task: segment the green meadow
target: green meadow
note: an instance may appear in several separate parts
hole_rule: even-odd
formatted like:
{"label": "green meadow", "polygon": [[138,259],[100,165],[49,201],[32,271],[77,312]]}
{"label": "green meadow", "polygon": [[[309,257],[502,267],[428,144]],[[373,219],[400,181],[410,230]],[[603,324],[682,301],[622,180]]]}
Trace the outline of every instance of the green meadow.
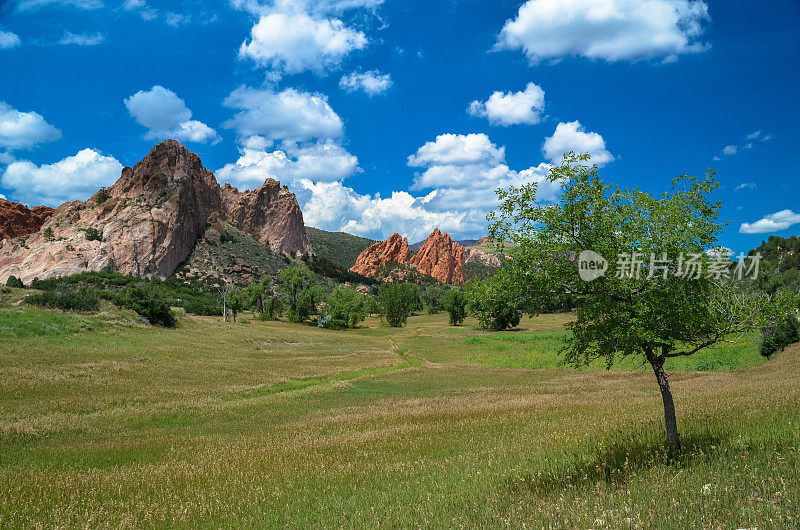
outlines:
{"label": "green meadow", "polygon": [[473,319],[458,327],[447,326],[447,314],[411,316],[404,328],[390,328],[371,317],[357,330],[335,331],[285,322],[262,322],[245,315],[237,324],[216,318],[181,315],[176,330],[139,324],[134,314],[105,307],[96,315],[62,314],[17,304],[21,290],[0,299],[0,527],[367,527],[784,528],[800,526],[800,351],[796,344],[768,360],[758,355],[758,336],[746,336],[739,344],[716,348],[669,366],[685,451],[672,455],[664,441],[660,394],[651,371],[631,360],[577,370],[559,365],[559,353],[569,315],[549,315],[523,320],[518,330],[496,333],[479,332]]}

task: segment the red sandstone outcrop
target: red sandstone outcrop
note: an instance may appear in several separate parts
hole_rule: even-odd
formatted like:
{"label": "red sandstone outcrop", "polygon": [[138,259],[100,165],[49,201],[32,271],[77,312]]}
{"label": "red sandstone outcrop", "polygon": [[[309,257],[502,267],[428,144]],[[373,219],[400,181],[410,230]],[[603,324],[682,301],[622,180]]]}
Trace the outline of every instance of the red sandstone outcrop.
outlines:
{"label": "red sandstone outcrop", "polygon": [[468,246],[463,248],[464,254],[464,260],[465,264],[470,263],[477,263],[486,266],[496,268],[501,267],[501,261],[499,257],[493,254],[490,254],[478,248]]}
{"label": "red sandstone outcrop", "polygon": [[46,206],[36,206],[31,209],[22,204],[10,201],[0,198],[0,240],[22,236],[38,232],[42,225],[46,220],[54,211],[54,209]]}
{"label": "red sandstone outcrop", "polygon": [[465,282],[464,269],[464,259],[463,250],[460,244],[453,242],[449,234],[441,232],[437,227],[426,240],[419,252],[412,257],[411,263],[423,273],[431,276],[443,283],[461,283]]}
{"label": "red sandstone outcrop", "polygon": [[351,271],[368,276],[374,276],[379,268],[389,263],[394,262],[411,266],[423,273],[431,276],[443,283],[461,283],[465,282],[463,248],[457,243],[452,241],[451,237],[437,228],[426,240],[420,251],[412,257],[409,248],[407,240],[396,233],[387,240],[373,244],[359,255]]}
{"label": "red sandstone outcrop", "polygon": [[[271,180],[256,191],[241,193],[228,185],[223,192],[212,173],[203,167],[199,157],[174,140],[167,140],[155,146],[146,157],[132,168],[124,168],[120,179],[110,188],[98,192],[86,202],[76,201],[61,205],[43,224],[40,231],[25,238],[3,239],[0,243],[0,282],[5,282],[9,275],[15,275],[27,283],[36,277],[41,279],[109,267],[117,272],[143,277],[149,276],[168,277],[188,256],[209,223],[232,216],[248,233],[280,251],[305,253],[311,250],[296,199],[285,187],[272,193],[280,184]],[[265,209],[249,213],[246,208]],[[47,227],[53,232],[44,237]]]}
{"label": "red sandstone outcrop", "polygon": [[373,276],[379,268],[391,262],[405,264],[409,264],[411,259],[411,255],[407,239],[395,233],[385,241],[375,243],[363,251],[358,257],[355,264],[350,270],[359,274],[366,276]]}

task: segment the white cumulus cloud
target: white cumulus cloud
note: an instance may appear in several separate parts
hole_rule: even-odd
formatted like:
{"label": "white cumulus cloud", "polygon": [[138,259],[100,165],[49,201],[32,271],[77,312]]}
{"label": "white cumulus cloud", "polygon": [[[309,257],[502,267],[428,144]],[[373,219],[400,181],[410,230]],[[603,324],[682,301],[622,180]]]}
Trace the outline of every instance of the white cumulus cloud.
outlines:
{"label": "white cumulus cloud", "polygon": [[0,30],[0,49],[8,49],[16,47],[21,45],[21,41],[19,37],[15,33],[8,31]]}
{"label": "white cumulus cloud", "polygon": [[29,148],[37,144],[56,140],[61,138],[61,132],[49,123],[39,114],[35,112],[22,112],[15,109],[5,102],[0,101],[0,147],[12,149],[21,148]]}
{"label": "white cumulus cloud", "polygon": [[591,157],[590,162],[601,167],[615,158],[606,148],[605,141],[601,135],[595,132],[586,132],[578,120],[573,122],[559,123],[553,135],[545,139],[542,150],[545,157],[553,163],[559,163],[564,153],[572,151],[578,154],[588,153]]}
{"label": "white cumulus cloud", "polygon": [[770,214],[753,223],[741,223],[739,232],[745,234],[757,234],[775,232],[784,230],[796,224],[800,223],[800,214],[796,213],[788,209]]}
{"label": "white cumulus cloud", "polygon": [[301,141],[316,138],[337,138],[343,136],[343,123],[341,119],[328,104],[327,97],[321,94],[302,92],[291,88],[278,92],[268,89],[255,89],[242,86],[234,90],[224,101],[225,106],[241,110],[234,117],[224,123],[224,127],[236,129],[241,137],[262,136],[275,140]]}
{"label": "white cumulus cloud", "polygon": [[701,1],[690,0],[529,0],[520,7],[515,19],[507,20],[500,33],[494,49],[521,49],[531,62],[547,59],[556,59],[566,56],[579,56],[610,61],[663,57],[666,62],[673,62],[679,54],[703,51],[709,47],[698,40],[704,29],[704,24],[710,19],[707,4]]}
{"label": "white cumulus cloud", "polygon": [[349,92],[353,92],[360,90],[371,96],[377,95],[386,91],[393,85],[390,74],[382,74],[377,70],[372,70],[363,73],[353,72],[342,77],[339,82],[339,86],[343,89]]}
{"label": "white cumulus cloud", "polygon": [[475,100],[468,106],[468,113],[474,116],[486,117],[492,125],[508,126],[518,124],[534,124],[539,123],[545,103],[545,94],[542,88],[532,82],[527,84],[524,91],[504,93],[500,91],[493,92],[485,102]]}
{"label": "white cumulus cloud", "polygon": [[42,204],[55,207],[65,202],[75,200],[84,200],[103,186],[109,186],[119,178],[123,166],[115,158],[103,155],[92,149],[83,149],[76,154],[54,163],[39,166],[27,160],[13,162],[6,169],[0,179],[0,184],[4,188],[11,190],[15,199],[30,206]]}
{"label": "white cumulus cloud", "polygon": [[317,18],[302,12],[289,13],[278,12],[262,15],[251,30],[250,39],[242,44],[239,51],[239,57],[253,60],[257,65],[267,68],[272,79],[279,79],[283,73],[294,74],[308,70],[320,73],[337,66],[352,51],[364,48],[367,44],[367,39],[364,33],[345,26],[341,20],[334,18]]}
{"label": "white cumulus cloud", "polygon": [[280,148],[273,148],[270,141],[262,137],[250,137],[239,147],[240,155],[236,162],[227,164],[214,173],[222,181],[230,183],[242,189],[252,189],[261,185],[266,178],[273,178],[293,188],[300,180],[307,179],[327,182],[345,179],[359,170],[357,157],[351,154],[335,141],[331,140],[308,144],[282,143]]}
{"label": "white cumulus cloud", "polygon": [[725,155],[733,155],[737,153],[737,147],[734,145],[728,145],[723,148],[722,153]]}
{"label": "white cumulus cloud", "polygon": [[192,112],[186,107],[185,102],[172,91],[159,85],[155,85],[150,90],[140,91],[124,100],[125,105],[133,118],[140,124],[148,128],[145,138],[152,140],[163,140],[167,138],[172,138],[177,140],[201,143],[209,142],[216,143],[221,139],[214,129],[199,121],[191,120]]}

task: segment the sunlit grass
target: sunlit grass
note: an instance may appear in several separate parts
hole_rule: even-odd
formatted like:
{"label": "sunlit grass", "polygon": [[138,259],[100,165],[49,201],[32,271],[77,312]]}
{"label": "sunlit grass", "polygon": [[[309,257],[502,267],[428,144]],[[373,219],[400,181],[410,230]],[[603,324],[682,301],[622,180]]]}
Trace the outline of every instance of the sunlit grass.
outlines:
{"label": "sunlit grass", "polygon": [[[448,327],[446,314],[412,316],[404,329],[388,328],[372,317],[357,331],[332,331],[282,322],[223,323],[217,318],[182,317],[175,331],[134,324],[125,314],[67,315],[15,306],[7,298],[0,312],[0,325],[17,331],[0,339],[0,527],[159,527],[174,526],[411,527],[740,528],[788,528],[800,526],[800,348],[794,345],[768,363],[753,357],[754,343],[711,351],[671,375],[685,451],[674,456],[663,443],[660,396],[652,374],[639,365],[580,371],[558,366],[558,351],[569,315],[547,315],[520,323],[520,330],[495,334],[478,331],[473,320],[460,327]],[[47,321],[68,331],[39,332]]]}

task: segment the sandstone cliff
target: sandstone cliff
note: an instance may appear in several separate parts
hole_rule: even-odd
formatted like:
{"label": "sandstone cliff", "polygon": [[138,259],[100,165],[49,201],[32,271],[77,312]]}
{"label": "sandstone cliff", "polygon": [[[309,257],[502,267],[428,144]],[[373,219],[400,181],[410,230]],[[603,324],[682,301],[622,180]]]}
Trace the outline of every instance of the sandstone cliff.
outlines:
{"label": "sandstone cliff", "polygon": [[376,243],[370,246],[359,255],[354,266],[349,270],[365,276],[373,276],[379,268],[391,262],[406,264],[410,264],[411,254],[408,245],[407,238],[402,237],[395,232],[391,237],[384,241]]}
{"label": "sandstone cliff", "polygon": [[441,232],[437,227],[426,240],[419,252],[412,257],[411,263],[423,273],[431,276],[443,283],[461,283],[465,282],[464,271],[464,259],[463,250],[460,244],[453,242],[449,234]]}
{"label": "sandstone cliff", "polygon": [[54,209],[46,206],[36,206],[31,209],[22,204],[10,201],[0,198],[0,240],[10,238],[18,237],[37,232],[45,221],[54,211]]}
{"label": "sandstone cliff", "polygon": [[[199,157],[174,140],[167,140],[155,146],[146,157],[132,168],[124,168],[120,179],[110,188],[98,192],[86,202],[76,201],[61,205],[46,221],[39,232],[26,237],[0,240],[0,283],[13,274],[27,283],[33,279],[73,274],[108,267],[112,270],[141,277],[152,276],[169,277],[190,253],[210,222],[234,215],[248,233],[280,251],[311,252],[301,214],[293,195],[283,188],[272,195],[258,190],[242,194],[229,186],[221,190],[213,174],[203,167]],[[279,183],[270,180],[262,188],[279,188]],[[47,227],[53,231],[49,238],[43,235]],[[266,211],[247,212],[247,207]]]}
{"label": "sandstone cliff", "polygon": [[393,262],[409,265],[430,276],[444,283],[464,283],[464,259],[462,247],[457,243],[453,242],[450,236],[437,228],[426,240],[419,252],[412,257],[409,248],[407,240],[396,233],[387,240],[373,244],[360,254],[350,271],[373,277],[379,268]]}

